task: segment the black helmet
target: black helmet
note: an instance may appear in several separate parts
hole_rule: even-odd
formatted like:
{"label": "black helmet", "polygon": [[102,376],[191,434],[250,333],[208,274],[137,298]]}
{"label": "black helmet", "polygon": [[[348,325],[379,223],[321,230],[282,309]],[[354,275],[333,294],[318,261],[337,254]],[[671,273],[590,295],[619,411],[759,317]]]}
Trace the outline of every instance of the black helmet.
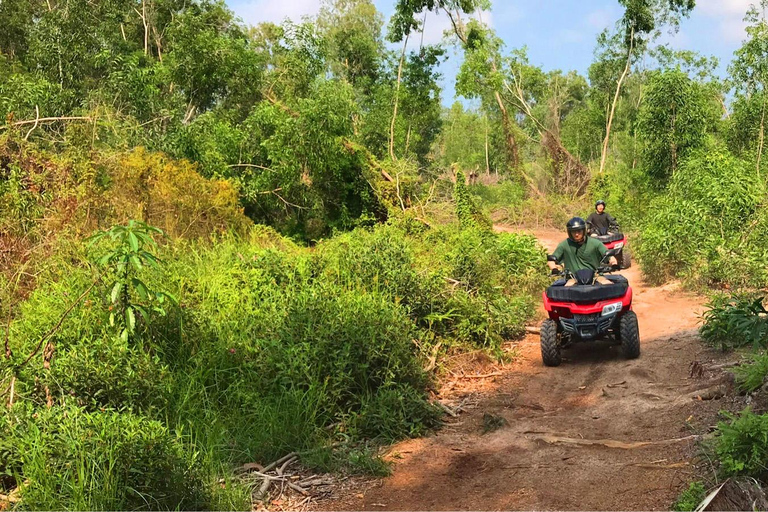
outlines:
{"label": "black helmet", "polygon": [[598,200],[595,204],[595,208],[596,210],[598,206],[602,204],[605,208],[606,205],[605,201],[601,199],[602,200]]}
{"label": "black helmet", "polygon": [[568,236],[572,241],[574,232],[582,231],[586,238],[586,233],[587,227],[586,223],[584,219],[580,217],[573,217],[568,221],[566,225]]}

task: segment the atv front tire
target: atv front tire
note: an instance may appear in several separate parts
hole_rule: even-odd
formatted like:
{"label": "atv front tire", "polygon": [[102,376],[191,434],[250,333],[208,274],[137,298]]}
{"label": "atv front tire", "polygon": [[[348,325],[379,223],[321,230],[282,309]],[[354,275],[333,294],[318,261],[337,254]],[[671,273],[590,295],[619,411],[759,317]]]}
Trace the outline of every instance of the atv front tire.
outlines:
{"label": "atv front tire", "polygon": [[629,311],[621,317],[619,327],[622,350],[626,358],[631,359],[639,357],[640,353],[640,341],[637,317],[633,311]]}
{"label": "atv front tire", "polygon": [[629,249],[625,247],[622,249],[620,267],[622,269],[626,269],[630,268],[632,263],[631,258],[631,254]]}
{"label": "atv front tire", "polygon": [[558,344],[557,323],[551,319],[543,321],[540,333],[540,340],[542,359],[544,365],[554,367],[561,365],[561,350]]}

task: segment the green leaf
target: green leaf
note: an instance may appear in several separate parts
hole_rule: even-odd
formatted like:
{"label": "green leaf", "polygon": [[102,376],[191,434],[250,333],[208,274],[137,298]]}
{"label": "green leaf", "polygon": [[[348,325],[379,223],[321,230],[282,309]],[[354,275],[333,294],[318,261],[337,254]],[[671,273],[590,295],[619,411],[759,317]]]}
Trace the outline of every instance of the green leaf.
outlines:
{"label": "green leaf", "polygon": [[133,278],[131,281],[134,288],[141,299],[145,301],[149,299],[149,292],[145,284],[139,279]]}
{"label": "green leaf", "polygon": [[130,255],[130,260],[134,267],[138,270],[139,270],[144,267],[143,266],[139,257],[135,255]]}
{"label": "green leaf", "polygon": [[122,287],[122,283],[120,281],[116,281],[113,286],[111,292],[111,300],[114,304],[115,303],[117,302],[118,296]]}
{"label": "green leaf", "polygon": [[135,305],[134,308],[140,313],[144,320],[145,324],[149,324],[150,322],[148,314],[145,308],[141,306]]}
{"label": "green leaf", "polygon": [[133,232],[129,232],[128,235],[128,240],[131,248],[133,252],[138,252],[139,248],[139,242],[136,236]]}
{"label": "green leaf", "polygon": [[126,326],[127,324],[129,330],[132,331],[135,329],[135,322],[136,324],[135,314],[132,307],[130,307],[126,309],[125,318],[126,316]]}

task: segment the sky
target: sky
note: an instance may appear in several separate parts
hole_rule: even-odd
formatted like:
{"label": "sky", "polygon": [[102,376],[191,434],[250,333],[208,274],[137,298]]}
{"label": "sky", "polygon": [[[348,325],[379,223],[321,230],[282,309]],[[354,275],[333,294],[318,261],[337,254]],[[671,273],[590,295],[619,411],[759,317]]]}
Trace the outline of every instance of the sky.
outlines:
{"label": "sky", "polygon": [[[491,25],[508,49],[526,46],[531,63],[540,66],[545,70],[561,69],[565,71],[575,70],[585,75],[592,60],[597,35],[604,29],[613,26],[623,12],[617,0],[493,0],[492,10],[480,14],[482,21]],[[698,0],[691,17],[682,21],[679,32],[673,35],[664,34],[663,38],[672,48],[698,51],[701,55],[718,57],[720,63],[720,72],[724,75],[735,50],[739,47],[745,35],[743,18],[750,5],[758,0]],[[320,6],[320,0],[227,0],[228,5],[245,23],[253,25],[265,21],[279,23],[288,18],[294,21],[301,21],[302,17],[317,14]],[[447,61],[441,66],[444,104],[451,104],[454,100],[453,82],[462,58],[451,50]],[[451,26],[447,16],[430,14],[425,21],[424,44],[440,43],[443,32]],[[395,0],[373,0],[388,22]]]}

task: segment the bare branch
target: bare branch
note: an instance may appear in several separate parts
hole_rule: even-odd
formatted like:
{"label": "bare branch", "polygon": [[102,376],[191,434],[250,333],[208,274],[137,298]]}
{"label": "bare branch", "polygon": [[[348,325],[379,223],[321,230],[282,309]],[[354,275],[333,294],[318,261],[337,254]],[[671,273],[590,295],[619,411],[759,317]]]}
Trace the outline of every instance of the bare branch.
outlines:
{"label": "bare branch", "polygon": [[35,105],[35,109],[36,115],[35,122],[32,128],[29,130],[24,138],[24,141],[27,141],[30,135],[37,127],[39,123],[39,110],[38,105]]}

